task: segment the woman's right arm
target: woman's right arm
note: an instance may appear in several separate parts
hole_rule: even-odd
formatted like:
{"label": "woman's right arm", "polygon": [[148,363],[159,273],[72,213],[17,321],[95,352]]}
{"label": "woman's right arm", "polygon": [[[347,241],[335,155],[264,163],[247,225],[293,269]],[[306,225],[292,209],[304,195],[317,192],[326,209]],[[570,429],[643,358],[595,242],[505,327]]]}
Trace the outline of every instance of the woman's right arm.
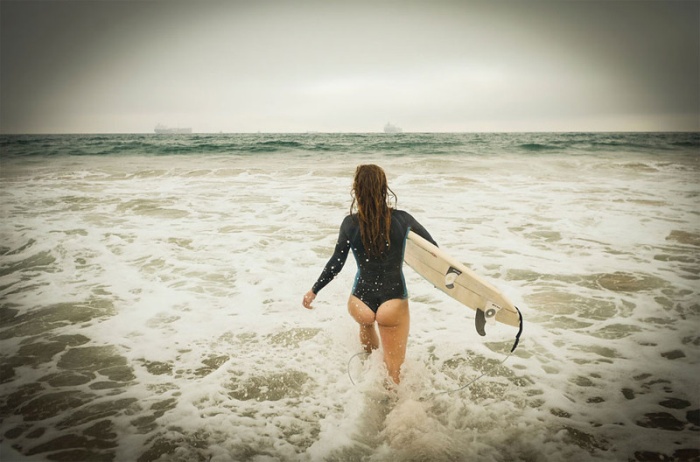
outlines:
{"label": "woman's right arm", "polygon": [[302,303],[303,306],[308,309],[312,309],[313,308],[311,304],[314,300],[316,296],[316,294],[311,290],[309,290],[304,296]]}
{"label": "woman's right arm", "polygon": [[348,223],[346,218],[340,228],[337,242],[333,254],[326,264],[322,272],[310,291],[304,296],[303,305],[307,308],[311,308],[310,304],[321,289],[322,289],[338,275],[342,269],[347,259],[350,248],[350,242],[345,229]]}

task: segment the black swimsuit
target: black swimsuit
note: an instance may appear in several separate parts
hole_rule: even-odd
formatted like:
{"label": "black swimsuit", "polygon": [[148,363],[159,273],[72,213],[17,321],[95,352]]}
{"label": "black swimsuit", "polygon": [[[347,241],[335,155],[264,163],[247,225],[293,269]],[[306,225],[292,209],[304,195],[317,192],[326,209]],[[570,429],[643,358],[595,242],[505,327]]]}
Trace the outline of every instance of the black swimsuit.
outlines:
{"label": "black swimsuit", "polygon": [[390,232],[391,244],[387,253],[380,258],[368,256],[363,245],[358,221],[355,214],[349,215],[343,220],[334,252],[312,289],[315,295],[342,271],[348,255],[348,250],[352,249],[357,263],[358,269],[352,294],[362,301],[376,313],[381,304],[392,299],[404,299],[408,296],[402,270],[405,242],[409,229],[436,245],[437,245],[425,228],[407,212],[398,210],[392,210]]}

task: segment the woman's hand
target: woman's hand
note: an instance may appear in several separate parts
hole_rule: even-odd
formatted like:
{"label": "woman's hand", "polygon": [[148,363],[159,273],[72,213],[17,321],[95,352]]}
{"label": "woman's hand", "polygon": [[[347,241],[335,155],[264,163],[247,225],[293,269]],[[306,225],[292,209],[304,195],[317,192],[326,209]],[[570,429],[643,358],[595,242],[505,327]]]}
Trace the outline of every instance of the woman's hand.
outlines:
{"label": "woman's hand", "polygon": [[313,309],[312,305],[311,304],[314,300],[316,296],[317,295],[313,293],[313,291],[309,290],[304,296],[302,303],[305,308],[309,309]]}

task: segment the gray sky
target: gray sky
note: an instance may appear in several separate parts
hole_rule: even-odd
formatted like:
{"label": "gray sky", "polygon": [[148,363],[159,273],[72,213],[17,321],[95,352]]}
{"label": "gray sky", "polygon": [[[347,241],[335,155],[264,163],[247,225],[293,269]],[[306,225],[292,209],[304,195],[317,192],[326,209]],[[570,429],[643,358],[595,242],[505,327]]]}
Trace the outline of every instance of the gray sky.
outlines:
{"label": "gray sky", "polygon": [[303,132],[307,131],[378,132],[388,120],[408,131],[631,131],[700,130],[700,1],[575,0],[425,1],[134,1],[0,0],[0,133],[151,132],[157,123],[192,127],[197,132]]}

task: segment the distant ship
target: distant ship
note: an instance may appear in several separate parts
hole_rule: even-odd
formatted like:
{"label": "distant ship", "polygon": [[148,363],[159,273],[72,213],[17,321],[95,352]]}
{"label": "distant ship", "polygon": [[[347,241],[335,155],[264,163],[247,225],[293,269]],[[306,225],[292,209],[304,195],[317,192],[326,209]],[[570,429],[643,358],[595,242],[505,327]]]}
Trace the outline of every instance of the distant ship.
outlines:
{"label": "distant ship", "polygon": [[186,127],[172,128],[159,124],[154,129],[155,133],[160,134],[192,134],[192,128]]}
{"label": "distant ship", "polygon": [[399,127],[395,126],[390,123],[387,123],[384,127],[384,132],[387,133],[402,133],[403,130]]}

